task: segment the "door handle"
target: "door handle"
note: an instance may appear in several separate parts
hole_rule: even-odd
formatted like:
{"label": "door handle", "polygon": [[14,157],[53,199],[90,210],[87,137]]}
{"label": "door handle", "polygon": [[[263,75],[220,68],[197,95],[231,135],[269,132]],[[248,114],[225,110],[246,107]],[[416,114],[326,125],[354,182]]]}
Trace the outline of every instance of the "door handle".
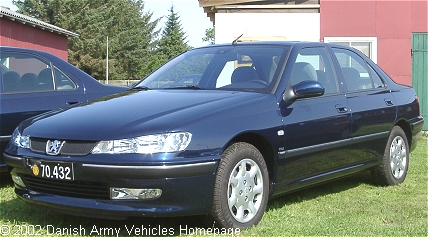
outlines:
{"label": "door handle", "polygon": [[338,112],[341,113],[347,113],[348,111],[347,107],[339,104],[335,106]]}
{"label": "door handle", "polygon": [[385,102],[387,106],[393,106],[394,104],[392,100],[388,99],[384,99]]}

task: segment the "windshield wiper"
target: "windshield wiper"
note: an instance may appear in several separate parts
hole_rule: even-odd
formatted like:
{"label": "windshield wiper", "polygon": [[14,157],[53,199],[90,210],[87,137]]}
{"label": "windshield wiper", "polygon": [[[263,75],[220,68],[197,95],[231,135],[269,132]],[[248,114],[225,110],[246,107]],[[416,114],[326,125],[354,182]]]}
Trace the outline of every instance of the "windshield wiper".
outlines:
{"label": "windshield wiper", "polygon": [[203,88],[193,85],[189,85],[185,86],[180,86],[168,88],[165,89],[188,89],[199,90],[203,89]]}
{"label": "windshield wiper", "polygon": [[135,86],[137,87],[133,87],[128,90],[144,91],[150,90],[151,89],[145,86]]}

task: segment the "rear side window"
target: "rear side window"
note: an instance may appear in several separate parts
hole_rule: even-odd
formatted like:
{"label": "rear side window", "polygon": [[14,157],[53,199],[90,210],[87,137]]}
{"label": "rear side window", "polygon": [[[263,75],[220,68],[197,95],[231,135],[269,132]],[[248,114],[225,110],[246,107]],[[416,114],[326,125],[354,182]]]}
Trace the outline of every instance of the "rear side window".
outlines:
{"label": "rear side window", "polygon": [[368,65],[366,63],[363,58],[358,55],[350,50],[338,48],[332,48],[340,65],[341,69],[348,91],[368,90],[371,89],[385,87],[383,82],[375,71]]}
{"label": "rear side window", "polygon": [[385,87],[385,84],[384,83],[380,77],[374,69],[369,65],[368,68],[369,66],[370,75],[373,81],[374,87],[375,88],[381,88]]}
{"label": "rear side window", "polygon": [[54,66],[54,69],[55,87],[56,90],[73,90],[77,88],[76,84],[64,73],[60,70]]}
{"label": "rear side window", "polygon": [[65,74],[55,67],[52,68],[50,63],[34,55],[30,54],[14,52],[1,52],[0,56],[1,70],[2,74],[1,89],[1,93],[17,93],[38,92],[60,90],[72,90],[77,88],[76,84]]}

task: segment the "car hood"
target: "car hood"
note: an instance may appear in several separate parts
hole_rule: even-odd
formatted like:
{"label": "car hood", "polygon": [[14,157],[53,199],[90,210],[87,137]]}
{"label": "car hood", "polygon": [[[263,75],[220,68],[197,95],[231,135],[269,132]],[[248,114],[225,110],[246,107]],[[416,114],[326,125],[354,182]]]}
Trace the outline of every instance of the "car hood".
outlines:
{"label": "car hood", "polygon": [[22,134],[42,138],[78,140],[106,140],[126,138],[173,131],[176,125],[188,123],[215,111],[221,111],[255,99],[266,95],[260,93],[207,90],[151,90],[138,92],[129,91],[109,96],[64,110],[52,111],[26,121],[22,125],[24,129]]}

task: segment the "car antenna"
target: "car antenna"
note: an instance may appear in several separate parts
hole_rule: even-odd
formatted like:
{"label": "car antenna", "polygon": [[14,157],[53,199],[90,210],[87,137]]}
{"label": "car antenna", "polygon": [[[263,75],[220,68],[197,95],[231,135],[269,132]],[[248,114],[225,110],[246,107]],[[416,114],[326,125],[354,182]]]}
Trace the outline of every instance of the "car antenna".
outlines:
{"label": "car antenna", "polygon": [[235,46],[236,46],[239,39],[243,36],[245,32],[243,33],[234,40],[233,39],[232,45]]}

